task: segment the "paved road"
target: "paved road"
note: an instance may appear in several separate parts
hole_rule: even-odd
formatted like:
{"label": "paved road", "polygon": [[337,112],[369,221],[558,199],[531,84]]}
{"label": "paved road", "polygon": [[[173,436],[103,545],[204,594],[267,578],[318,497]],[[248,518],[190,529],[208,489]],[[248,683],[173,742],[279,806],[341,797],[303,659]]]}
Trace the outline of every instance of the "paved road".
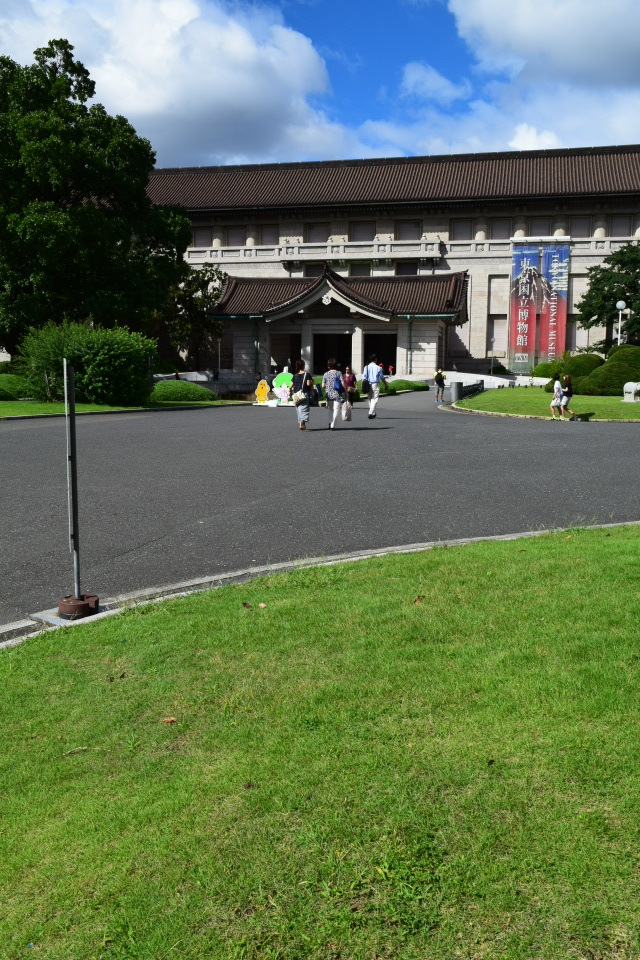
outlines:
{"label": "paved road", "polygon": [[[78,440],[82,587],[103,597],[268,562],[438,539],[499,534],[565,525],[638,520],[640,424],[556,423],[463,415],[436,409],[431,392],[380,400],[378,419],[368,422],[364,404],[355,407],[353,423],[329,432],[324,410],[313,411],[310,431],[297,431],[294,411],[238,407],[78,418]],[[0,624],[53,605],[73,587],[68,541],[64,420],[0,421]]]}

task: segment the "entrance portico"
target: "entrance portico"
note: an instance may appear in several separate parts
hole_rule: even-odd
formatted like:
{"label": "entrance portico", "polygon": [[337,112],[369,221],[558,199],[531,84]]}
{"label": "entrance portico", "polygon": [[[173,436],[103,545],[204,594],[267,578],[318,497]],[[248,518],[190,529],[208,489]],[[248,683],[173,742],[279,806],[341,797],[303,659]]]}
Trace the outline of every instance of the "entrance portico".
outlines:
{"label": "entrance portico", "polygon": [[463,324],[466,320],[467,273],[425,276],[379,277],[342,277],[326,265],[321,276],[312,278],[228,278],[215,314],[230,324],[234,333],[234,372],[247,375],[289,365],[301,355],[310,371],[318,374],[324,370],[328,356],[334,356],[343,367],[349,364],[359,374],[371,352],[387,367],[392,364],[397,373],[431,376],[435,368],[444,364],[445,329],[452,324]]}

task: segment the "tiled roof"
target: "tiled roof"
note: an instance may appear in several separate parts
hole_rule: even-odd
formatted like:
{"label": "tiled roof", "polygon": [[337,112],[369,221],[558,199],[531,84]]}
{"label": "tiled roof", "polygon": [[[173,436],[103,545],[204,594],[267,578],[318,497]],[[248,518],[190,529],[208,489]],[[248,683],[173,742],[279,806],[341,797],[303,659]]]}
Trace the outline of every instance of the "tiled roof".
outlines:
{"label": "tiled roof", "polygon": [[229,277],[216,311],[220,315],[233,317],[264,316],[280,313],[288,306],[293,312],[302,301],[308,302],[316,291],[318,300],[328,284],[353,304],[387,317],[400,315],[457,317],[466,312],[467,273],[463,272],[420,276],[376,277],[342,277],[326,266],[322,276],[313,278],[249,278]]}
{"label": "tiled roof", "polygon": [[631,195],[640,192],[640,145],[627,146],[423,157],[169,169],[159,169],[153,172],[148,189],[153,203],[182,205],[192,212],[258,210],[349,205],[438,204],[476,200]]}

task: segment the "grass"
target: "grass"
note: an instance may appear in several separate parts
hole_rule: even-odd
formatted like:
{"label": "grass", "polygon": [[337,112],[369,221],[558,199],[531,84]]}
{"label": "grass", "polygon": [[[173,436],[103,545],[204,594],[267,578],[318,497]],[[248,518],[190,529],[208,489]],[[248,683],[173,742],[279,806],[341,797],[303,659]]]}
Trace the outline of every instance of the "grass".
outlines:
{"label": "grass", "polygon": [[488,543],[303,571],[125,612],[112,619],[40,636],[0,656],[0,774],[4,790],[0,810],[1,960],[172,960],[451,960],[636,960],[640,951],[640,740],[640,659],[638,569],[639,527],[573,531],[529,540]]}
{"label": "grass", "polygon": [[[31,400],[21,400],[19,401],[0,401],[0,419],[7,417],[19,417],[41,415],[63,414],[65,410],[64,403],[50,403]],[[190,402],[160,401],[150,402],[141,407],[128,407],[81,403],[76,403],[76,413],[95,412],[104,412],[128,410],[153,409],[201,406],[226,405],[226,401],[217,400],[206,402]]]}
{"label": "grass", "polygon": [[[511,388],[488,390],[471,398],[459,402],[457,406],[467,409],[524,415],[545,416],[550,417],[550,403],[553,396],[538,387],[517,387]],[[579,420],[623,420],[640,419],[640,403],[624,403],[620,397],[610,397],[574,396],[570,405]]]}

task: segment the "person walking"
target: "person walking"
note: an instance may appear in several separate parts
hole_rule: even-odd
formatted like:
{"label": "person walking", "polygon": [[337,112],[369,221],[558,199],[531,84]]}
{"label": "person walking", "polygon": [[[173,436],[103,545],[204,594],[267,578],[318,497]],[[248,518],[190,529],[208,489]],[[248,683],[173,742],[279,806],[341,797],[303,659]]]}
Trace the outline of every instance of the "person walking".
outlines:
{"label": "person walking", "polygon": [[550,404],[551,417],[554,421],[560,419],[560,417],[556,416],[556,411],[560,410],[563,396],[563,390],[559,375],[559,374],[554,375],[553,393],[553,397]]}
{"label": "person walking", "polygon": [[434,379],[436,387],[436,392],[435,403],[443,402],[443,396],[445,384],[445,376],[439,367],[434,376]]}
{"label": "person walking", "polygon": [[565,374],[563,377],[564,382],[562,386],[562,394],[560,410],[562,421],[567,420],[565,412],[570,415],[569,419],[575,419],[575,415],[569,406],[573,393],[572,389],[571,378],[569,374]]}
{"label": "person walking", "polygon": [[357,379],[350,366],[346,366],[343,376],[343,381],[347,396],[347,399],[352,405],[355,398],[355,393],[357,385]]}
{"label": "person walking", "polygon": [[379,397],[380,389],[380,382],[387,384],[384,375],[380,367],[377,362],[377,358],[375,354],[371,354],[369,358],[369,362],[364,369],[362,375],[363,380],[368,381],[369,387],[368,391],[369,407],[368,419],[374,419],[376,416],[376,408]]}
{"label": "person walking", "polygon": [[305,372],[305,362],[301,359],[295,360],[292,387],[292,393],[302,392],[307,398],[296,406],[298,425],[300,430],[305,430],[309,419],[310,399],[311,391],[316,390],[311,375]]}
{"label": "person walking", "polygon": [[326,399],[328,418],[328,428],[334,430],[342,402],[346,399],[346,395],[344,383],[342,375],[337,369],[336,359],[332,357],[327,362],[328,369],[323,376],[322,382],[322,386]]}

